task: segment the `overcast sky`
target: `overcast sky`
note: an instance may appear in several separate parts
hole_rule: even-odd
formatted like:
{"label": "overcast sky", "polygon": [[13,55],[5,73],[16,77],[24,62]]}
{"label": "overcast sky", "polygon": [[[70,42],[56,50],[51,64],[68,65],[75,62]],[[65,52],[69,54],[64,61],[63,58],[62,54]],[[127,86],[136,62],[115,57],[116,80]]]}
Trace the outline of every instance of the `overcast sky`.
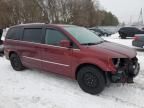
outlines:
{"label": "overcast sky", "polygon": [[102,7],[108,11],[110,11],[118,17],[121,22],[124,22],[129,23],[131,18],[132,22],[137,21],[140,13],[141,8],[143,8],[143,15],[144,13],[144,0],[99,0]]}

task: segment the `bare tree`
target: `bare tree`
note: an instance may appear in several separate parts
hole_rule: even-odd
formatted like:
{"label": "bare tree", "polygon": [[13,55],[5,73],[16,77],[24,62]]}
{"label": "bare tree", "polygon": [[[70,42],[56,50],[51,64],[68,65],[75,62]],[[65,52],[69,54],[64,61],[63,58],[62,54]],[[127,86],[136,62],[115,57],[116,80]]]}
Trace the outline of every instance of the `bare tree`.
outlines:
{"label": "bare tree", "polygon": [[38,22],[55,23],[73,24],[90,27],[92,26],[101,25],[116,25],[118,24],[118,20],[116,16],[115,16],[111,13],[104,10],[100,10],[99,1],[97,0],[95,2],[92,0],[0,0],[0,26],[3,27],[10,26],[22,23]]}

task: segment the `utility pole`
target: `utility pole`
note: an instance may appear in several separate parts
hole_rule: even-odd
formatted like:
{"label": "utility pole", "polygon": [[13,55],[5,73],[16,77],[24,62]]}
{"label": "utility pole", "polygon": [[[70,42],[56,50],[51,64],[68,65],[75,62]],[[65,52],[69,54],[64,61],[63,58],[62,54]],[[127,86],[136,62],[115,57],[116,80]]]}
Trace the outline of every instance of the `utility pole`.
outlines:
{"label": "utility pole", "polygon": [[132,16],[130,16],[130,26],[132,23]]}
{"label": "utility pole", "polygon": [[139,17],[138,21],[139,25],[143,25],[143,9],[141,8]]}

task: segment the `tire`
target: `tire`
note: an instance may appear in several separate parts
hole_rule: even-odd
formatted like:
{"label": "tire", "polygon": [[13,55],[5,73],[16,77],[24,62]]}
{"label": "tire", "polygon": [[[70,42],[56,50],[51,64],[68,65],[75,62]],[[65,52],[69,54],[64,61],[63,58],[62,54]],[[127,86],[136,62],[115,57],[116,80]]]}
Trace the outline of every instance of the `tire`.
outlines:
{"label": "tire", "polygon": [[14,70],[19,71],[20,71],[24,70],[24,66],[23,66],[19,57],[17,54],[14,53],[10,55],[10,59],[11,65],[12,66]]}
{"label": "tire", "polygon": [[124,33],[120,33],[121,40],[122,39],[126,39],[126,35]]}
{"label": "tire", "polygon": [[108,33],[105,34],[107,38],[109,35]]}
{"label": "tire", "polygon": [[78,83],[81,89],[88,93],[93,94],[93,95],[101,93],[104,89],[105,87],[105,79],[103,73],[102,75],[102,71],[97,68],[93,66],[86,66],[82,68],[78,71],[77,78]]}

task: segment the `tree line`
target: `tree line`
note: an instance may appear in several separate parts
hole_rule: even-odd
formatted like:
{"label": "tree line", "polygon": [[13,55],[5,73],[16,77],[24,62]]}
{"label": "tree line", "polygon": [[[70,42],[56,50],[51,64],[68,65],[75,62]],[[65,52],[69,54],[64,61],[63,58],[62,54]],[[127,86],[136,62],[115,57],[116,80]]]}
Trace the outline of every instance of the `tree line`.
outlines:
{"label": "tree line", "polygon": [[97,26],[106,25],[104,26],[111,25],[118,25],[119,23],[118,18],[110,12],[105,11],[100,9],[99,1],[87,0],[0,0],[0,27],[6,27],[18,24],[25,23],[32,23],[36,22],[53,23],[72,24],[74,24],[87,27]]}

